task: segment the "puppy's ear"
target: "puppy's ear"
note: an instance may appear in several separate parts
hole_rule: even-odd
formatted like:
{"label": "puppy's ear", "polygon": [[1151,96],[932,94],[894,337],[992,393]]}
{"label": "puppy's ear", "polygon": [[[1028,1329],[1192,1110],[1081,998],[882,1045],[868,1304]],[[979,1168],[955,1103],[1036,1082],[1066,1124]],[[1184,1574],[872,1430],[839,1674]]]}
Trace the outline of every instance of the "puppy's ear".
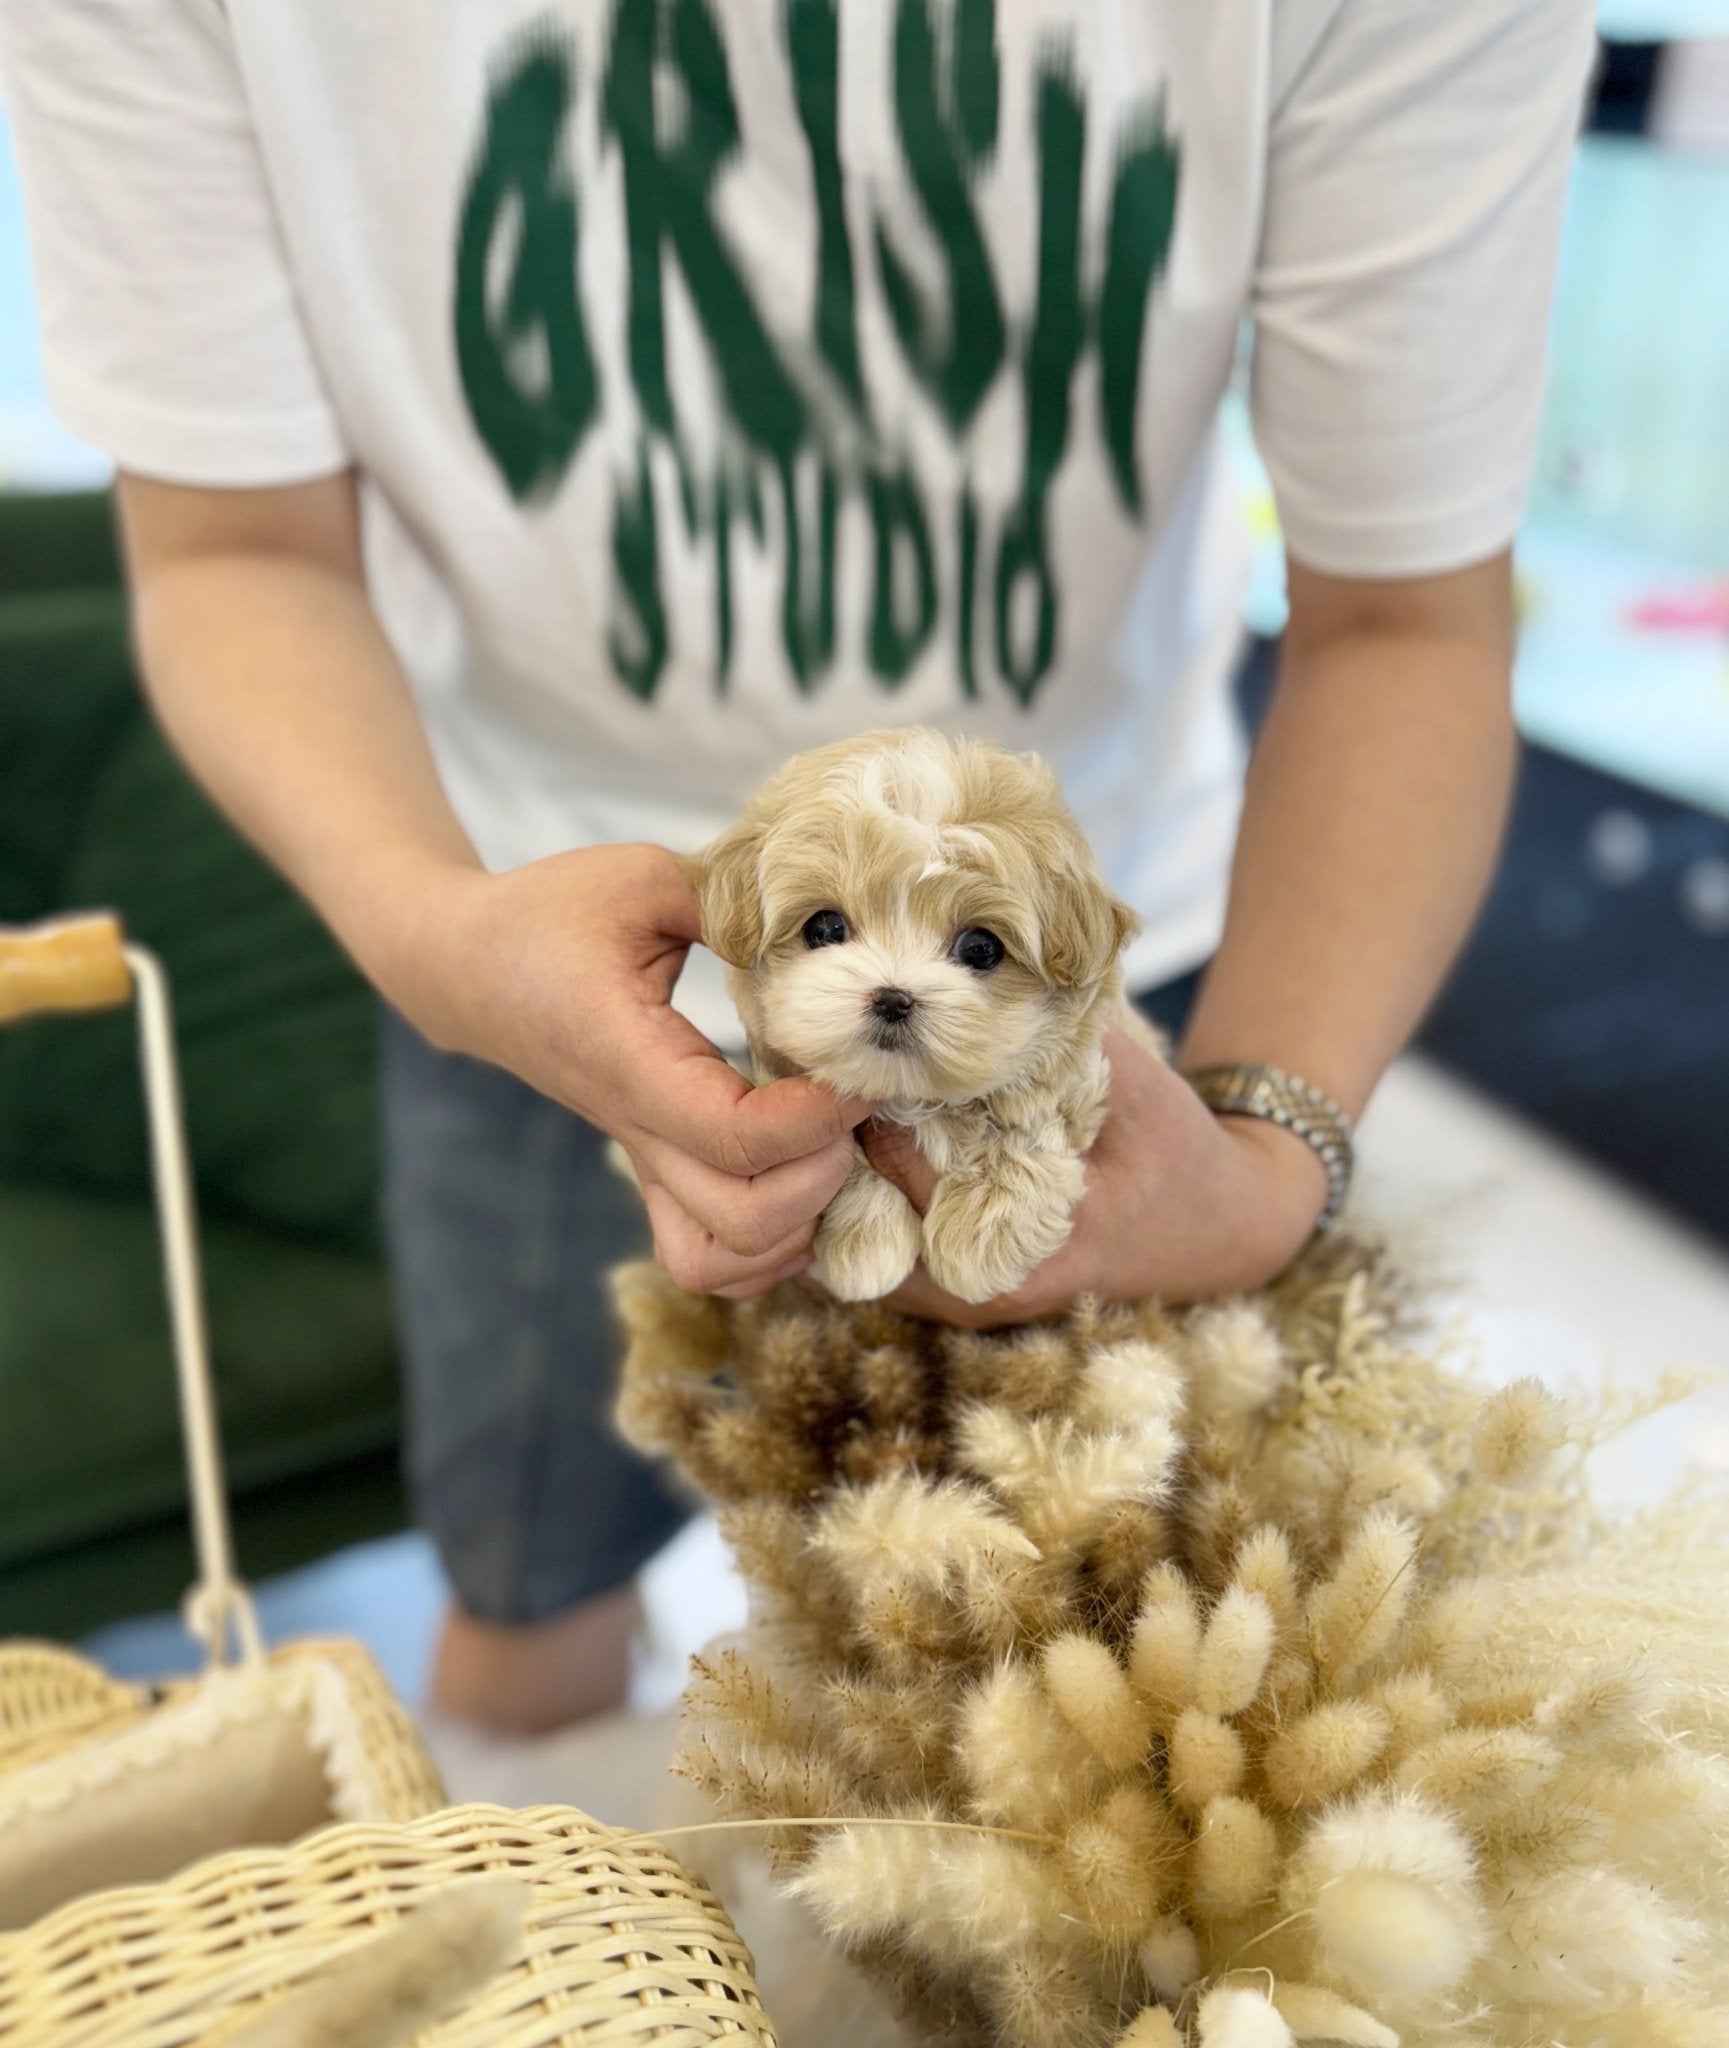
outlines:
{"label": "puppy's ear", "polygon": [[762,950],[764,930],[758,865],[763,836],[761,824],[753,820],[742,820],[698,854],[682,860],[681,866],[698,904],[704,944],[722,960],[740,969],[754,968]]}
{"label": "puppy's ear", "polygon": [[1059,865],[1049,873],[1047,902],[1041,929],[1044,971],[1057,986],[1071,989],[1086,988],[1104,979],[1123,947],[1140,929],[1138,916],[1114,896],[1089,862]]}

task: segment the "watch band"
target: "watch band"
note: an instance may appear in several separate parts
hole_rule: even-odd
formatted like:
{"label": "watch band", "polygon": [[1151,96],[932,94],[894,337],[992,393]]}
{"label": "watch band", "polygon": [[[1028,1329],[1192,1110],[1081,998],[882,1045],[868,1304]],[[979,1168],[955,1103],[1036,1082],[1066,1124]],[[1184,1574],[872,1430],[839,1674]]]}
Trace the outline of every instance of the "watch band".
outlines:
{"label": "watch band", "polygon": [[1354,1133],[1350,1118],[1341,1107],[1321,1091],[1296,1076],[1264,1063],[1209,1066],[1183,1076],[1215,1114],[1244,1116],[1269,1121],[1302,1139],[1321,1159],[1328,1177],[1328,1199],[1315,1226],[1318,1233],[1327,1231],[1337,1219],[1351,1181],[1354,1165]]}

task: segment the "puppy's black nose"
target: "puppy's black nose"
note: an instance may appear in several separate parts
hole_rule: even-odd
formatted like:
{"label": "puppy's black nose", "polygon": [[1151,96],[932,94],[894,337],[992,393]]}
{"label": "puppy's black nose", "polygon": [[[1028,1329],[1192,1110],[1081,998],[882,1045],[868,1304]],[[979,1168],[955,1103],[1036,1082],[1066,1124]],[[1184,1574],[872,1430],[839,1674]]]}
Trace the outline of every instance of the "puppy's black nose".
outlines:
{"label": "puppy's black nose", "polygon": [[886,1023],[900,1023],[905,1021],[915,1007],[916,999],[911,993],[898,987],[884,986],[874,991],[870,999],[870,1008],[876,1017]]}

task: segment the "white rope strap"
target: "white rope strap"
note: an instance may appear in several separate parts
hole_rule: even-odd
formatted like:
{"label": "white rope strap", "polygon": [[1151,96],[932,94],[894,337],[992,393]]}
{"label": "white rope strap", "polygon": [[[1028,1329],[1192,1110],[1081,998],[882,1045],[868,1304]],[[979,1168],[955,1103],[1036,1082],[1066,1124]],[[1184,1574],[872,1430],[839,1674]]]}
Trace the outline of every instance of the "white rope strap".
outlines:
{"label": "white rope strap", "polygon": [[216,1416],[193,1194],[168,981],[160,962],[148,949],[128,942],[123,951],[137,994],[142,1072],[148,1110],[156,1202],[159,1215],[199,1579],[182,1609],[186,1626],[219,1665],[238,1659],[250,1666],[263,1660],[262,1639],[250,1595],[236,1573]]}

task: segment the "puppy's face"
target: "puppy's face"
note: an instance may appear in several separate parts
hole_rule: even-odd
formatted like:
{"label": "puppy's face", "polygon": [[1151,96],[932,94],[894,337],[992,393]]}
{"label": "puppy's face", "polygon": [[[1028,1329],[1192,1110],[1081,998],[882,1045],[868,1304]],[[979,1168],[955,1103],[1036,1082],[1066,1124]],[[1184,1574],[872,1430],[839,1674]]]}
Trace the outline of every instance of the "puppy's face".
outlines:
{"label": "puppy's face", "polygon": [[1042,763],[916,728],[849,741],[797,759],[761,792],[735,828],[693,865],[707,943],[733,966],[733,989],[754,1044],[841,1091],[876,1101],[961,1102],[1029,1077],[1063,1046],[1108,980],[1133,920],[1110,894]]}

